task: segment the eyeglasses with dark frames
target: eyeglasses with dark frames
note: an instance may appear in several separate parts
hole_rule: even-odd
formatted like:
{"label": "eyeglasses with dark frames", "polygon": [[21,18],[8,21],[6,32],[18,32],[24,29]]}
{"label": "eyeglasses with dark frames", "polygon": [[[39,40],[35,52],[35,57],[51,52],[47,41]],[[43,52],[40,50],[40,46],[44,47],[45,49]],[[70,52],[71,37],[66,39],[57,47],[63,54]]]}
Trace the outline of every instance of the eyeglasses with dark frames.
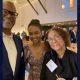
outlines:
{"label": "eyeglasses with dark frames", "polygon": [[12,16],[17,17],[18,15],[18,13],[17,12],[13,12],[6,9],[3,9],[3,15],[6,16],[9,14]]}

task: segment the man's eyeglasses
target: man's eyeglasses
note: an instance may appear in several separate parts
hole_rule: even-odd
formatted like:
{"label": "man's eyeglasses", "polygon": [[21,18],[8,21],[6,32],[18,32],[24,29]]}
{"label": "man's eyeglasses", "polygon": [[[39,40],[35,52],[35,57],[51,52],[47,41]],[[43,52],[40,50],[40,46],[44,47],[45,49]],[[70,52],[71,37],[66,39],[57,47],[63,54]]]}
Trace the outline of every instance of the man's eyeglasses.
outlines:
{"label": "man's eyeglasses", "polygon": [[9,14],[12,16],[17,17],[18,15],[18,13],[17,12],[13,12],[6,9],[3,9],[3,16],[7,16]]}
{"label": "man's eyeglasses", "polygon": [[61,36],[59,35],[54,36],[53,38],[49,38],[45,41],[52,42],[54,41],[52,40],[57,40],[61,39]]}

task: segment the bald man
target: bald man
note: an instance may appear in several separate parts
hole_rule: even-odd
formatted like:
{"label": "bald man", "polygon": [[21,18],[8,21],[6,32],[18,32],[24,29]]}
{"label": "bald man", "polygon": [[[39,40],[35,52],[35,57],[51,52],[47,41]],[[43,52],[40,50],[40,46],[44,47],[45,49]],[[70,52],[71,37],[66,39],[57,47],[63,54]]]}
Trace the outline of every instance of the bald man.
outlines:
{"label": "bald man", "polygon": [[6,2],[3,2],[3,70],[2,68],[3,72],[3,80],[24,80],[25,71],[24,56],[23,49],[22,45],[23,47],[21,39],[17,36],[11,33],[11,30],[14,25],[15,25],[16,19],[18,15],[18,12],[17,14],[15,6],[12,2],[8,1],[4,1]]}

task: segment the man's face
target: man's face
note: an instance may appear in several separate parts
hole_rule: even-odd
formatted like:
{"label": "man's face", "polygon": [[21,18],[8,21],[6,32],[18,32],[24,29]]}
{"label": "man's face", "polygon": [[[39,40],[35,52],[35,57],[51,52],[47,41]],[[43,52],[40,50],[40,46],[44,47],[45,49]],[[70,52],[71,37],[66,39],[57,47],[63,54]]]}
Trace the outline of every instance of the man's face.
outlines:
{"label": "man's face", "polygon": [[11,3],[9,2],[4,2],[3,5],[3,29],[10,29],[11,30],[14,25],[16,20],[16,16],[18,15],[16,12],[15,6]]}

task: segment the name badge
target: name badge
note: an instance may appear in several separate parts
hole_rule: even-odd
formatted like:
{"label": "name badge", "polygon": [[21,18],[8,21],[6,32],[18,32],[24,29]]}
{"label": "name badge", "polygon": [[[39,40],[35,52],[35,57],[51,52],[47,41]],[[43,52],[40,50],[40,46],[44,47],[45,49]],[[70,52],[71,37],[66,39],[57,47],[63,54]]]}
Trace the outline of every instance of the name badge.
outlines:
{"label": "name badge", "polygon": [[51,72],[52,72],[58,67],[52,59],[50,59],[50,60],[46,65]]}

